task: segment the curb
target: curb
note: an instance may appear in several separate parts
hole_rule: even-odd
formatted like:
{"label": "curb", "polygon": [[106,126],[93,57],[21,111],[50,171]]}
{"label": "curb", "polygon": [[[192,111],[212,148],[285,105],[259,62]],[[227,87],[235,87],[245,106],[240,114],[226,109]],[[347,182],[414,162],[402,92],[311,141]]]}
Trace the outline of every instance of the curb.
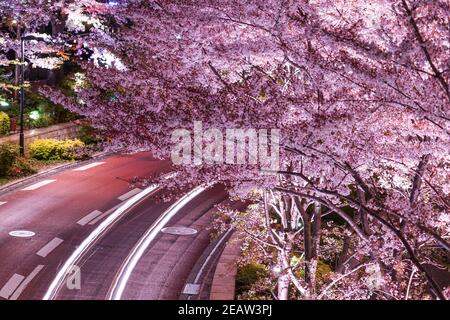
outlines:
{"label": "curb", "polygon": [[237,268],[237,260],[241,252],[241,248],[242,242],[239,238],[238,232],[235,232],[226,243],[215,270],[210,293],[210,300],[235,300],[235,296]]}
{"label": "curb", "polygon": [[[214,276],[214,271],[220,257],[227,243],[227,242],[235,231],[230,229],[229,232],[225,232],[217,239],[209,244],[195,264],[187,278],[185,284],[183,291],[179,296],[179,300],[191,300],[191,298],[198,300],[200,296],[209,297],[211,288],[210,285],[204,283],[207,279]],[[191,284],[198,287],[198,293],[194,294],[190,294],[184,293],[187,285]],[[217,253],[213,253],[216,249]]]}
{"label": "curb", "polygon": [[61,172],[65,170],[75,168],[107,157],[116,153],[112,152],[100,152],[93,155],[90,159],[71,162],[66,164],[62,164],[35,174],[12,182],[0,187],[0,196],[6,194],[19,188],[25,187],[40,178],[49,176],[50,175]]}

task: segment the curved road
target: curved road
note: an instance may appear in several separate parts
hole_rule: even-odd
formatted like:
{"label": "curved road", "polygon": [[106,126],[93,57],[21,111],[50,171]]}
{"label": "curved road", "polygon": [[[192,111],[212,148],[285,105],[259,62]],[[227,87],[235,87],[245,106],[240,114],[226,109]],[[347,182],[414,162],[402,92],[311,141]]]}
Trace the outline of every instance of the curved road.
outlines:
{"label": "curved road", "polygon": [[[130,189],[128,181],[137,176],[159,175],[170,171],[170,162],[154,160],[148,153],[114,156],[37,180],[29,185],[0,197],[0,299],[42,299],[56,275],[64,263],[90,233],[119,206],[138,193],[140,189]],[[211,220],[212,207],[228,197],[222,186],[216,186],[203,192],[190,201],[169,221],[168,225],[190,226],[199,231],[193,236],[179,236],[159,233],[144,253],[129,278],[123,293],[122,299],[178,299],[183,289],[184,283],[194,265],[210,242],[207,227]],[[55,299],[107,299],[118,272],[126,257],[146,231],[178,199],[165,203],[158,200],[165,190],[161,188],[124,213],[123,217],[102,235],[83,255],[77,265],[81,271],[81,288],[70,290],[65,286],[60,287]],[[36,235],[29,237],[13,237],[9,233],[16,230],[31,230]]]}

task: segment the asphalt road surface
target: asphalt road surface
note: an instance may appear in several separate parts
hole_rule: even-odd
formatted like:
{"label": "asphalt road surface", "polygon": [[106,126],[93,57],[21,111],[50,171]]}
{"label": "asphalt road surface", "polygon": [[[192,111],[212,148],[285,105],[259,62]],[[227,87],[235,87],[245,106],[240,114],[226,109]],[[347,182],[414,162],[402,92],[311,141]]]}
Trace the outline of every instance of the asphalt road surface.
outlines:
{"label": "asphalt road surface", "polygon": [[[34,181],[30,184],[0,197],[0,299],[42,299],[49,291],[50,286],[74,252],[83,248],[83,244],[116,210],[136,197],[143,190],[130,188],[129,181],[137,176],[145,176],[170,172],[170,162],[154,160],[148,153],[113,156]],[[161,186],[127,210],[81,253],[75,264],[79,269],[79,286],[66,285],[65,280],[56,287],[51,299],[111,299],[114,292],[121,286],[121,299],[177,299],[183,290],[186,279],[199,258],[210,243],[208,226],[211,222],[214,205],[227,199],[227,195],[223,187],[216,186],[197,192],[194,197],[187,199],[163,224],[159,220],[167,214],[169,210],[186,196],[184,192],[170,202],[161,202],[158,197],[166,190]],[[161,226],[191,227],[196,233],[189,235],[176,235],[162,232],[158,229],[146,248],[140,247],[139,258],[135,251],[140,241],[149,240],[144,235],[156,225]],[[137,261],[131,270],[127,261],[131,257]]]}

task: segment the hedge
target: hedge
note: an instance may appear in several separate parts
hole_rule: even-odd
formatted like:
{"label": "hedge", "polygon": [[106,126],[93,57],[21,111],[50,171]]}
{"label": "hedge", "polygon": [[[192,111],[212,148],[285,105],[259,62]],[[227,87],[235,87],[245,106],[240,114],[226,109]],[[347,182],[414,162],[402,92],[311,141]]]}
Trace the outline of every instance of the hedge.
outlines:
{"label": "hedge", "polygon": [[4,176],[8,175],[9,171],[15,162],[19,154],[19,149],[18,145],[11,143],[3,143],[5,144],[0,144],[0,176]]}
{"label": "hedge", "polygon": [[86,156],[83,152],[85,145],[82,141],[76,139],[72,140],[68,139],[67,140],[47,139],[38,139],[30,143],[29,147],[30,156],[36,159],[41,160],[71,160],[80,159]]}

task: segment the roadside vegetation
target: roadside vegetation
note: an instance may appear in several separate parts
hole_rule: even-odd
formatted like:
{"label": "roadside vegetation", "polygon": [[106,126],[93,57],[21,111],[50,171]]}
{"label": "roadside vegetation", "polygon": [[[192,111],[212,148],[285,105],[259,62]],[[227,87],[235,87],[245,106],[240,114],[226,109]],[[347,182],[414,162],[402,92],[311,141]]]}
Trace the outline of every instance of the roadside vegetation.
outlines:
{"label": "roadside vegetation", "polygon": [[75,161],[88,159],[92,153],[102,150],[100,142],[103,141],[91,127],[83,125],[80,130],[78,138],[61,140],[55,139],[37,139],[27,145],[25,157],[20,157],[19,152],[19,147],[17,143],[7,142],[0,145],[0,187],[14,181],[63,164]]}

